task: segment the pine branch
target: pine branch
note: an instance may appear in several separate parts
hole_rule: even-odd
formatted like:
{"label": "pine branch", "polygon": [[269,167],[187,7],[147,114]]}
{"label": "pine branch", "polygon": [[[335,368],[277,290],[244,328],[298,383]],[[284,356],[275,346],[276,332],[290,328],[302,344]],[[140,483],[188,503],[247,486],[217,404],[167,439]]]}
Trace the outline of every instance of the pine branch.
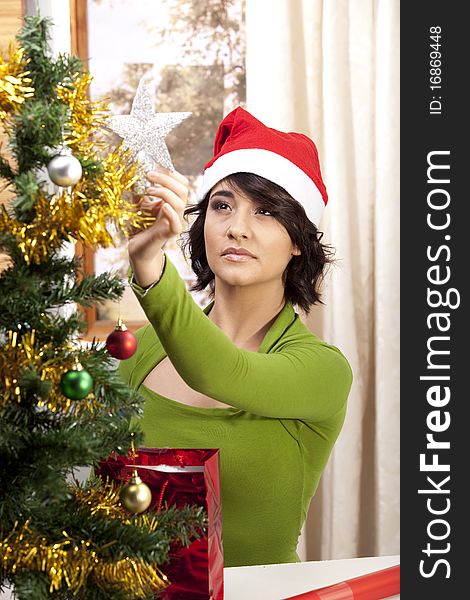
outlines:
{"label": "pine branch", "polygon": [[51,596],[49,590],[50,582],[48,577],[44,573],[32,571],[25,571],[23,570],[14,576],[11,580],[15,587],[15,596],[20,600],[50,600]]}
{"label": "pine branch", "polygon": [[120,299],[125,289],[125,285],[122,281],[119,275],[107,272],[97,276],[88,274],[83,276],[79,284],[71,290],[69,301],[74,301],[79,303],[83,306],[88,307],[93,305],[100,301],[107,300],[116,300]]}
{"label": "pine branch", "polygon": [[9,161],[2,155],[0,153],[0,177],[12,183],[14,182],[15,175]]}
{"label": "pine branch", "polygon": [[91,580],[88,584],[86,589],[84,592],[76,594],[65,593],[57,594],[50,598],[53,600],[154,600],[159,597],[153,593],[149,593],[149,595],[141,596],[137,599],[134,595],[131,598],[127,592],[117,587],[105,590],[90,578]]}
{"label": "pine branch", "polygon": [[35,92],[34,97],[26,101],[21,112],[11,122],[10,147],[17,161],[19,173],[24,173],[36,168],[46,166],[52,157],[51,151],[62,143],[64,129],[69,116],[68,107],[57,98],[57,86],[72,78],[74,74],[82,72],[83,67],[78,58],[60,54],[56,60],[52,60],[49,46],[51,19],[39,16],[30,16],[24,18],[24,26],[16,38],[24,49],[28,63],[29,76],[33,79]]}
{"label": "pine branch", "polygon": [[16,37],[21,46],[25,49],[26,55],[29,60],[28,66],[29,76],[34,80],[35,96],[48,101],[55,100],[55,88],[58,82],[62,82],[75,73],[82,71],[82,64],[78,58],[65,55],[59,55],[56,60],[52,60],[49,44],[52,21],[49,17],[36,16],[25,16],[23,27]]}
{"label": "pine branch", "polygon": [[21,46],[28,52],[28,56],[32,62],[28,67],[36,76],[37,70],[33,61],[33,57],[42,57],[45,61],[50,54],[49,45],[51,37],[50,31],[53,25],[53,20],[49,17],[43,17],[39,15],[25,16],[22,27],[16,38]]}
{"label": "pine branch", "polygon": [[[57,334],[52,338],[55,343],[59,343],[76,330],[83,331],[84,320],[76,314],[67,318],[50,313],[52,309],[74,303],[88,307],[104,300],[118,300],[126,287],[118,274],[104,273],[97,276],[91,274],[83,275],[80,281],[76,281],[81,261],[77,258],[53,257],[46,263],[38,265],[27,265],[17,249],[12,249],[14,241],[5,237],[2,245],[10,250],[10,256],[18,262],[3,272],[0,277],[0,327],[5,329],[14,328],[18,321],[17,306],[22,305],[22,324],[28,323],[28,327],[46,333],[46,329]],[[44,317],[47,310],[49,312],[48,317]]]}
{"label": "pine branch", "polygon": [[14,181],[17,191],[17,195],[12,204],[12,209],[17,220],[26,223],[28,223],[32,221],[35,215],[34,206],[36,199],[41,187],[33,171],[29,171],[19,174]]}
{"label": "pine branch", "polygon": [[32,316],[28,326],[37,332],[37,337],[45,343],[49,343],[55,348],[63,348],[71,336],[76,336],[82,333],[86,330],[87,324],[85,319],[77,310],[69,316],[63,316],[59,314],[50,314],[43,316],[38,315]]}
{"label": "pine branch", "polygon": [[188,506],[178,509],[174,506],[169,506],[165,503],[163,509],[158,513],[159,525],[166,530],[170,538],[175,541],[184,546],[188,546],[193,539],[198,539],[205,533],[207,526],[207,515],[202,507],[192,506]]}
{"label": "pine branch", "polygon": [[46,166],[52,157],[51,149],[59,146],[62,142],[63,130],[67,120],[68,110],[66,106],[60,102],[46,102],[43,97],[26,102],[22,112],[14,118],[14,135],[10,139],[10,147],[17,161],[19,173]]}

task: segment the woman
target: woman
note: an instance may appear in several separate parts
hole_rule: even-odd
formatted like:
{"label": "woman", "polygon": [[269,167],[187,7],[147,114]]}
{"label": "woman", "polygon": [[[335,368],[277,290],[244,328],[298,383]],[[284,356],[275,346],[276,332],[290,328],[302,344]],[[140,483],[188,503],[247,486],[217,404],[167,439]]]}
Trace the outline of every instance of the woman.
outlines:
{"label": "woman", "polygon": [[[156,216],[153,225],[130,239],[128,250],[133,274],[132,285],[151,324],[138,331],[139,349],[133,357],[120,365],[124,380],[140,390],[146,401],[141,425],[147,446],[170,447],[220,448],[224,553],[226,566],[297,562],[296,545],[310,502],[345,417],[346,402],[352,380],[349,364],[338,349],[322,341],[305,327],[293,307],[294,303],[306,311],[320,299],[319,285],[330,258],[326,248],[320,243],[316,225],[327,200],[315,147],[310,139],[300,134],[279,132],[268,128],[242,108],[235,109],[221,122],[216,136],[214,158],[205,166],[201,203],[186,210],[188,182],[179,172],[147,174],[152,185],[146,193],[156,199],[150,211]],[[203,311],[197,306],[162,247],[167,240],[182,232],[184,214],[197,213],[186,243],[197,278],[195,290],[210,286],[212,301]]]}

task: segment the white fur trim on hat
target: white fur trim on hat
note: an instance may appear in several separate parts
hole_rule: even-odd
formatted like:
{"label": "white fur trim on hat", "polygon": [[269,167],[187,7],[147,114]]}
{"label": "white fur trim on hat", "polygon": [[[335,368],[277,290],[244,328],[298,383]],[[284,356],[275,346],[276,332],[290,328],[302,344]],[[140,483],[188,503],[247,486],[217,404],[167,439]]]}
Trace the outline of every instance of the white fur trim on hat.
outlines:
{"label": "white fur trim on hat", "polygon": [[318,227],[325,205],[321,194],[312,179],[301,169],[286,158],[274,152],[263,149],[240,149],[222,155],[209,167],[204,172],[202,182],[198,192],[198,197],[201,201],[206,193],[221,180],[231,174],[239,172],[247,172],[259,175],[281,186],[296,200],[302,205],[309,219]]}

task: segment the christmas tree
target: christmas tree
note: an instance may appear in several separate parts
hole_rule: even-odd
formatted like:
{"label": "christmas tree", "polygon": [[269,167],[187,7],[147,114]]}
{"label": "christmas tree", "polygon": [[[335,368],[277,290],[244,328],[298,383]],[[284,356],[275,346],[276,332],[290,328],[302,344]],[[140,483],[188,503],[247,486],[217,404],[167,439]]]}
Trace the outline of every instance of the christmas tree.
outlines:
{"label": "christmas tree", "polygon": [[0,584],[13,585],[19,600],[55,598],[112,599],[152,598],[168,585],[164,572],[171,543],[187,543],[205,530],[205,516],[198,508],[168,509],[152,514],[124,509],[126,486],[119,490],[93,476],[84,484],[74,478],[75,467],[94,466],[112,454],[127,456],[131,448],[143,442],[138,427],[130,428],[131,418],[140,416],[143,404],[138,394],[120,381],[109,347],[97,342],[83,343],[79,337],[86,327],[77,305],[88,307],[106,299],[115,300],[123,294],[124,284],[116,274],[106,273],[97,277],[82,273],[80,260],[63,252],[67,243],[79,241],[93,248],[113,244],[109,223],[123,229],[145,225],[145,215],[135,211],[125,196],[140,176],[132,156],[120,146],[108,150],[106,138],[98,135],[107,119],[106,104],[91,102],[87,94],[91,78],[77,58],[66,55],[52,57],[48,49],[50,22],[41,16],[27,17],[14,45],[0,59],[0,120],[8,139],[8,154],[0,155],[0,177],[13,198],[7,207],[0,207],[0,251],[8,259],[0,275]]}

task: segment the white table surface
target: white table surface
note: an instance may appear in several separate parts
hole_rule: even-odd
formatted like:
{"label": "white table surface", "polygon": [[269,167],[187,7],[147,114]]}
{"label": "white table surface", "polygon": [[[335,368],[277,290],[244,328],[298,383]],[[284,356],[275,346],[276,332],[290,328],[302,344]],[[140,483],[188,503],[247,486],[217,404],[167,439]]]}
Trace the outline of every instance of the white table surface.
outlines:
{"label": "white table surface", "polygon": [[[372,557],[323,561],[313,561],[275,565],[238,567],[224,568],[224,600],[279,600],[325,586],[331,585],[369,573],[400,564],[400,556],[394,556]],[[397,595],[389,598],[397,599],[401,596]]]}

